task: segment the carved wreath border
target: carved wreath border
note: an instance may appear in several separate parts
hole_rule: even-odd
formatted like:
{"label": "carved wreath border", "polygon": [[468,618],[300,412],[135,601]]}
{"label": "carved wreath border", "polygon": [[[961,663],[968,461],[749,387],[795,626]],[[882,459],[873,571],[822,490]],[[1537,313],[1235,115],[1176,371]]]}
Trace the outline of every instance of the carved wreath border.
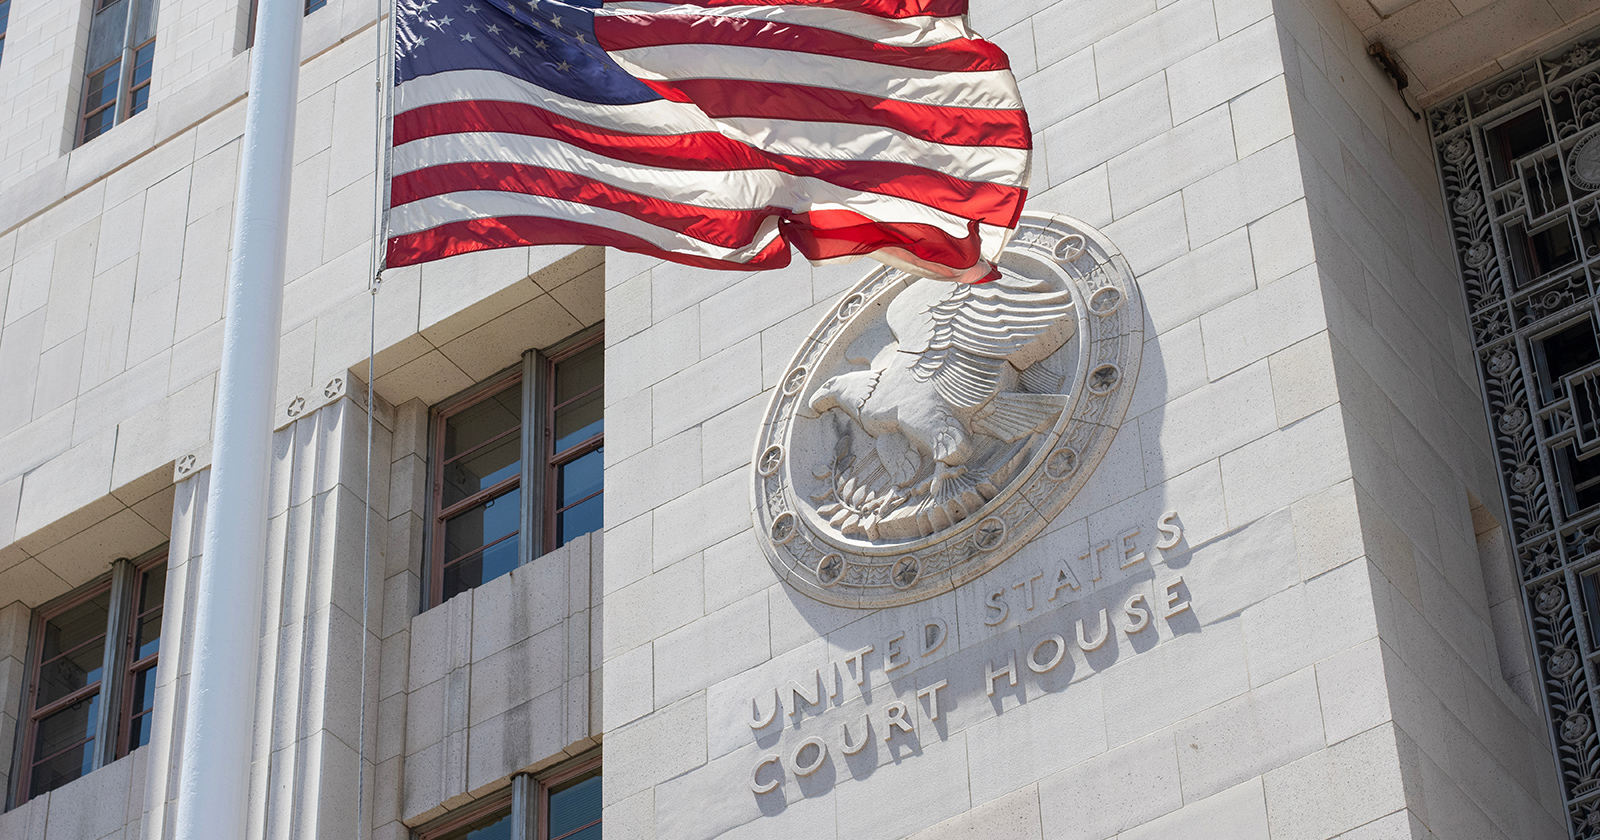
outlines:
{"label": "carved wreath border", "polygon": [[[806,338],[785,370],[763,420],[752,461],[752,511],[758,538],[773,569],[788,583],[813,599],[837,606],[872,609],[918,602],[948,592],[996,567],[1035,537],[1076,496],[1111,445],[1133,395],[1144,340],[1144,313],[1135,278],[1125,258],[1104,234],[1076,219],[1055,214],[1024,213],[1008,251],[1021,249],[1062,265],[1076,287],[1082,354],[1070,392],[1072,401],[1023,473],[975,515],[930,537],[882,546],[856,546],[819,531],[798,512],[787,459],[795,413],[817,381],[815,366],[840,335],[851,331],[857,319],[876,317],[886,295],[916,279],[888,266],[874,270],[843,296]],[[1094,372],[1116,377],[1110,387],[1096,390],[1086,387]],[[1118,300],[1097,313],[1092,301]]]}

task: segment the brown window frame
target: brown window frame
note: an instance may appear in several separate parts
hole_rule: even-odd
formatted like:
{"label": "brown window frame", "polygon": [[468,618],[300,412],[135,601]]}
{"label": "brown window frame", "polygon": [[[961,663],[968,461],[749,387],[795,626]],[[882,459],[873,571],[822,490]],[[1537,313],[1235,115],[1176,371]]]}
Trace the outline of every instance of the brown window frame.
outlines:
{"label": "brown window frame", "polygon": [[[121,105],[122,101],[123,77],[120,66],[124,58],[119,57],[97,68],[89,70],[83,75],[84,83],[81,95],[80,114],[78,125],[78,146],[96,139],[87,136],[87,128],[90,120],[108,109],[116,109],[111,129],[121,123],[123,111]],[[90,80],[113,67],[119,67],[115,83],[118,93],[107,102],[89,111]],[[103,131],[94,136],[100,136],[107,132]]]}
{"label": "brown window frame", "polygon": [[532,816],[536,821],[532,835],[535,840],[562,840],[597,824],[603,824],[603,818],[572,830],[560,838],[551,838],[549,829],[550,799],[552,788],[562,783],[601,768],[603,763],[601,754],[579,758],[568,764],[562,765],[544,776],[535,778],[538,786],[536,813]]}
{"label": "brown window frame", "polygon": [[[561,512],[603,494],[604,488],[566,506],[556,505],[559,468],[604,447],[604,430],[559,452],[555,452],[554,425],[556,411],[603,390],[603,383],[556,404],[554,383],[557,365],[604,342],[603,328],[596,327],[567,339],[547,351],[526,351],[523,361],[434,406],[430,416],[428,531],[422,609],[430,609],[443,603],[445,572],[445,522],[462,512],[521,487],[523,491],[519,516],[519,566],[559,548],[557,522]],[[512,388],[521,388],[522,419],[521,423],[520,473],[444,508],[444,440],[448,419]],[[499,443],[514,432],[508,431],[452,458],[452,462]],[[477,555],[507,539],[509,535],[472,553]],[[453,566],[467,559],[463,556],[447,564]]]}
{"label": "brown window frame", "polygon": [[[448,564],[444,562],[446,522],[465,510],[506,494],[521,486],[525,465],[516,474],[447,507],[443,506],[443,479],[447,463],[442,457],[447,422],[452,417],[510,389],[520,387],[524,378],[519,368],[495,376],[466,393],[447,401],[434,411],[430,452],[430,513],[431,537],[428,584],[430,608],[441,603],[446,566],[458,564],[512,537],[508,535]],[[451,463],[500,443],[513,433],[523,437],[527,419],[525,415],[519,425],[471,449],[456,455]],[[519,444],[519,458],[525,461],[526,455]],[[519,522],[525,514],[519,512]],[[521,535],[521,529],[513,535]]]}
{"label": "brown window frame", "polygon": [[145,47],[154,45],[157,37],[153,36],[144,42],[133,47],[130,52],[134,63],[128,75],[129,84],[126,90],[126,101],[123,108],[121,119],[128,119],[148,109],[148,99],[145,108],[137,112],[133,110],[135,95],[142,89],[147,89],[151,87],[153,82],[153,52],[151,58],[152,69],[150,75],[142,82],[134,83],[138,69],[137,56]]}
{"label": "brown window frame", "polygon": [[[549,822],[551,789],[569,780],[603,768],[603,754],[596,748],[588,753],[560,763],[536,774],[522,773],[511,776],[509,789],[455,813],[445,815],[415,831],[416,840],[439,840],[476,822],[492,817],[512,816],[512,840],[563,840],[550,837]],[[590,823],[568,832],[564,837],[569,837],[596,824]]]}
{"label": "brown window frame", "polygon": [[[100,679],[41,707],[37,705],[44,664],[45,625],[51,620],[111,590],[112,582],[109,578],[72,593],[45,609],[38,610],[33,618],[30,651],[31,664],[25,698],[26,733],[19,766],[16,804],[21,805],[31,797],[33,771],[38,764],[74,749],[80,749],[89,739],[85,739],[42,758],[36,755],[39,726],[42,721],[67,708],[101,694],[107,675],[102,665]],[[53,661],[103,639],[109,647],[109,620],[107,631],[57,655]]]}
{"label": "brown window frame", "polygon": [[[559,468],[604,446],[604,430],[560,452],[554,451],[555,441],[554,428],[557,411],[605,389],[603,383],[557,404],[555,400],[556,387],[544,387],[542,425],[543,441],[541,447],[544,454],[544,499],[549,501],[544,505],[543,554],[561,547],[557,543],[559,514],[604,493],[603,481],[600,490],[568,505],[558,507],[558,484]],[[603,342],[603,332],[582,338],[544,358],[543,382],[554,385],[557,365]]]}
{"label": "brown window frame", "polygon": [[[131,675],[157,666],[159,652],[136,662],[129,663],[137,627],[138,584],[143,574],[168,561],[167,545],[133,559],[120,559],[113,564],[113,572],[35,610],[30,627],[28,678],[23,697],[23,746],[15,759],[14,805],[22,805],[35,795],[31,789],[34,766],[42,761],[80,747],[90,739],[86,738],[41,759],[35,755],[39,722],[67,708],[98,695],[102,704],[94,719],[96,745],[90,773],[133,751],[125,748],[127,725],[131,718]],[[95,598],[110,593],[105,632],[53,657],[52,661],[103,638],[105,650],[100,679],[42,707],[36,707],[44,665],[45,625],[52,619]],[[105,702],[110,695],[118,698],[117,708],[111,710]]]}
{"label": "brown window frame", "polygon": [[480,820],[496,816],[514,814],[514,805],[512,796],[507,792],[470,807],[457,814],[448,815],[416,834],[417,840],[436,840]]}
{"label": "brown window frame", "polygon": [[[163,552],[158,556],[144,560],[135,566],[132,581],[129,615],[123,635],[123,656],[122,689],[116,731],[116,758],[124,757],[137,748],[128,746],[134,718],[153,713],[153,707],[134,716],[134,687],[140,674],[147,671],[154,671],[159,664],[160,648],[159,640],[156,652],[141,659],[134,659],[137,652],[138,635],[141,619],[160,609],[165,619],[166,600],[163,593],[161,604],[153,608],[141,603],[143,593],[142,578],[156,567],[167,562],[167,554]],[[167,626],[163,620],[163,636]]]}

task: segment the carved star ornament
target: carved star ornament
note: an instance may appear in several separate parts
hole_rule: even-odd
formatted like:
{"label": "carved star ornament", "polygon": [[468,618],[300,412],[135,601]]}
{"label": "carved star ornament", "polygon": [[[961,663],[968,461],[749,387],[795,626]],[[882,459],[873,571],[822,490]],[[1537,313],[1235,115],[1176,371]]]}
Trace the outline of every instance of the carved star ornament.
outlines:
{"label": "carved star ornament", "polygon": [[1065,216],[1028,213],[1000,261],[1001,278],[985,285],[968,286],[918,278],[886,266],[864,277],[815,327],[792,359],[766,412],[754,455],[752,500],[756,528],[771,565],[788,583],[817,600],[836,605],[872,609],[920,601],[947,592],[995,567],[1037,535],[1074,498],[1110,446],[1131,399],[1144,339],[1142,305],[1132,271],[1109,239],[1089,226]]}

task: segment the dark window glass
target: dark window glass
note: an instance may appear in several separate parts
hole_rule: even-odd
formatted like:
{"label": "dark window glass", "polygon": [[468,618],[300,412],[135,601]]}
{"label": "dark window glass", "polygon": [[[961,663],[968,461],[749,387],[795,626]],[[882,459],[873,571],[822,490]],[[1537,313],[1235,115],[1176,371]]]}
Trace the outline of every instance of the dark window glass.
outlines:
{"label": "dark window glass", "polygon": [[139,114],[148,107],[153,59],[156,43],[152,40],[136,50],[134,56],[135,63],[131,83],[129,110],[129,116]]}
{"label": "dark window glass", "polygon": [[1578,458],[1574,447],[1569,445],[1551,450],[1556,462],[1558,480],[1567,516],[1572,517],[1600,504],[1600,455],[1588,458]]}
{"label": "dark window glass", "polygon": [[549,814],[548,837],[552,840],[598,840],[601,836],[601,788],[602,780],[600,770],[596,769],[583,775],[552,787],[549,796]]}
{"label": "dark window glass", "polygon": [[32,685],[25,702],[27,728],[17,790],[19,804],[80,777],[104,762],[145,744],[149,740],[155,694],[166,580],[165,558],[158,555],[135,567],[114,572],[110,583],[101,582],[72,597],[66,605],[43,613],[35,620]]}
{"label": "dark window glass", "polygon": [[554,451],[559,454],[603,432],[603,347],[597,344],[555,365],[555,436]]}
{"label": "dark window glass", "polygon": [[1565,394],[1563,377],[1586,368],[1600,361],[1600,347],[1592,320],[1587,317],[1551,335],[1531,342],[1541,393],[1546,402],[1561,398]]}
{"label": "dark window glass", "polygon": [[1495,186],[1508,182],[1515,174],[1514,161],[1549,143],[1549,136],[1542,106],[1518,115],[1486,131],[1485,139]]}
{"label": "dark window glass", "polygon": [[161,565],[140,574],[141,583],[138,595],[140,606],[135,628],[133,661],[137,662],[159,653],[166,580],[166,565]]}
{"label": "dark window glass", "polygon": [[476,821],[464,827],[440,836],[435,840],[511,840],[512,815],[509,810]]}
{"label": "dark window glass", "polygon": [[120,73],[120,60],[89,76],[85,95],[83,141],[91,140],[103,133],[115,124],[117,114],[115,106],[118,96]]}
{"label": "dark window glass", "polygon": [[521,488],[515,488],[506,493],[489,500],[447,521],[445,537],[444,600],[509,572],[517,566],[519,554],[519,534],[521,523]]}
{"label": "dark window glass", "polygon": [[134,610],[129,639],[130,657],[127,701],[122,728],[124,736],[119,746],[119,754],[124,754],[148,743],[151,725],[163,622],[164,600],[167,571],[165,562],[138,572]]}
{"label": "dark window glass", "polygon": [[31,795],[38,795],[73,781],[93,769],[93,753],[99,696],[94,694],[38,721],[33,755],[40,757],[34,763],[31,774]]}
{"label": "dark window glass", "polygon": [[559,545],[603,527],[603,449],[599,440],[604,428],[604,347],[597,342],[558,362],[553,368],[553,438],[551,460],[554,471],[554,543]]}
{"label": "dark window glass", "polygon": [[562,506],[558,511],[558,543],[564,544],[572,538],[598,530],[602,527],[602,486],[603,448],[594,450],[558,468],[558,498]]}
{"label": "dark window glass", "polygon": [[1591,651],[1600,649],[1600,569],[1593,569],[1579,577],[1584,610],[1587,621]]}
{"label": "dark window glass", "polygon": [[43,629],[38,689],[35,704],[41,708],[99,682],[104,658],[105,638],[110,599],[109,593],[103,593],[81,604],[70,608],[47,620]]}
{"label": "dark window glass", "polygon": [[[602,527],[603,500],[604,348],[597,336],[528,370],[507,373],[500,383],[441,405],[434,420],[432,536],[429,551],[429,605],[435,605],[514,569],[521,561]],[[523,517],[531,513],[538,517],[529,527],[539,545],[522,545]],[[525,405],[539,405],[534,419],[542,432],[535,437],[526,426]],[[525,475],[534,486],[524,487]]]}
{"label": "dark window glass", "polygon": [[157,672],[153,666],[135,673],[133,683],[131,712],[125,751],[130,751],[147,744],[150,736]]}
{"label": "dark window glass", "polygon": [[503,482],[519,477],[521,469],[521,387],[515,384],[447,418],[444,425],[444,461],[442,467],[442,506],[447,509]]}

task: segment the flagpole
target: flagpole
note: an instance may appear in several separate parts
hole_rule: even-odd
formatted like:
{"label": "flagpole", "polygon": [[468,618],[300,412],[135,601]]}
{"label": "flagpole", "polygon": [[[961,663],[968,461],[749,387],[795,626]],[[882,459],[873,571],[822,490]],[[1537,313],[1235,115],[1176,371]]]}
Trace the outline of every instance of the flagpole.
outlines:
{"label": "flagpole", "polygon": [[260,0],[252,57],[229,275],[211,471],[195,619],[191,675],[183,735],[175,831],[176,840],[220,840],[246,837],[260,640],[262,575],[266,551],[269,478],[297,92],[303,0]]}

